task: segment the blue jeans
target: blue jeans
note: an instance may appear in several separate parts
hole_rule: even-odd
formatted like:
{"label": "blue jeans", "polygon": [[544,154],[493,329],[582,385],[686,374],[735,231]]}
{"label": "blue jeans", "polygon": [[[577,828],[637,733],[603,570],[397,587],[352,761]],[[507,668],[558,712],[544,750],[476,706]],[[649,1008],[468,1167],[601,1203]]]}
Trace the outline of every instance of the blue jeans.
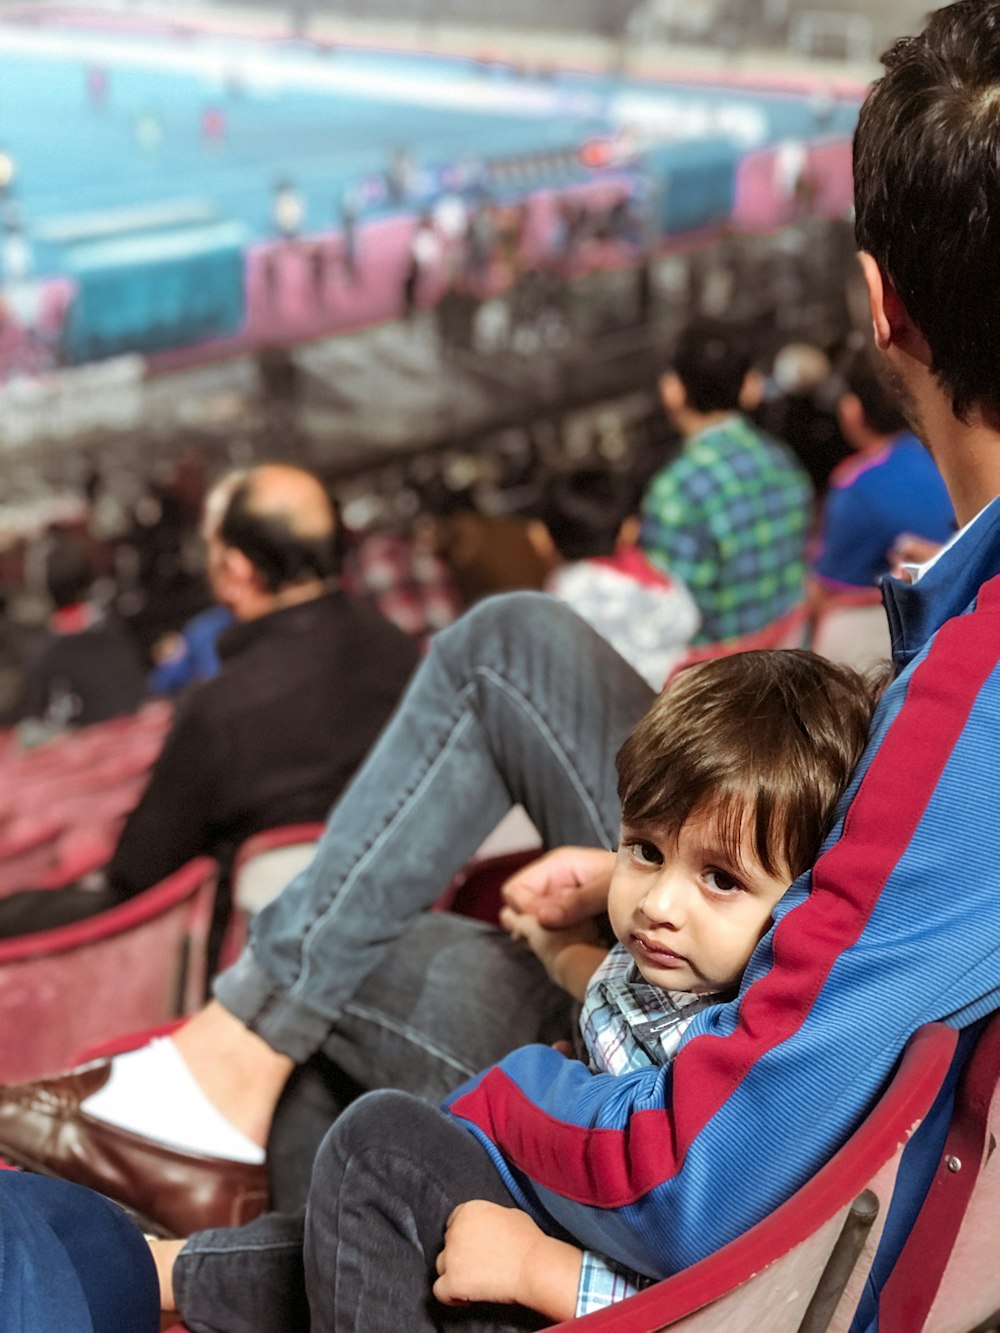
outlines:
{"label": "blue jeans", "polygon": [[[492,937],[455,918],[418,919],[513,804],[522,802],[548,846],[569,843],[610,846],[617,842],[619,814],[613,756],[653,697],[649,686],[596,634],[568,609],[543,594],[515,594],[485,601],[436,638],[393,719],[330,816],[312,863],[256,918],[247,951],[214,985],[217,999],[274,1048],[301,1063],[330,1043],[345,1023],[391,1036],[398,1054],[446,1067],[449,1086],[483,1066],[482,1051],[467,1046],[482,1025],[507,1027],[510,1011],[497,1014],[496,977],[518,953],[495,954],[493,970],[480,974]],[[454,956],[432,968],[407,965],[420,932],[435,932],[437,951],[454,940]],[[358,993],[369,978],[364,1004]]]}
{"label": "blue jeans", "polygon": [[328,1133],[317,1158],[307,1208],[295,1217],[270,1215],[236,1232],[205,1232],[191,1239],[174,1271],[175,1289],[185,1321],[194,1333],[252,1333],[256,1330],[309,1330],[313,1333],[396,1333],[510,1333],[544,1327],[551,1321],[519,1307],[482,1305],[448,1309],[431,1296],[435,1262],[450,1212],[461,1202],[482,1198],[509,1207],[514,1203],[482,1146],[465,1128],[434,1107],[405,1093],[374,1092],[354,1103]]}

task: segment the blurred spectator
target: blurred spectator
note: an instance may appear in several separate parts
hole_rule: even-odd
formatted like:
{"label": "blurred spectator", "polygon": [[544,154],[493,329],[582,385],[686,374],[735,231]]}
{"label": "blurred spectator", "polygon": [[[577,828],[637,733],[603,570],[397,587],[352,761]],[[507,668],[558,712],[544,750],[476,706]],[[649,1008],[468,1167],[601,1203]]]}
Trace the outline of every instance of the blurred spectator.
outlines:
{"label": "blurred spectator", "polygon": [[620,540],[622,525],[635,510],[639,497],[626,477],[613,477],[606,469],[587,468],[554,479],[548,489],[542,519],[532,524],[531,532],[537,548],[552,567],[544,589],[568,605],[597,630],[654,689],[660,689],[699,627],[700,616],[691,595],[683,585],[652,565],[635,546]]}
{"label": "blurred spectator", "polygon": [[237,622],[218,644],[223,666],[217,676],[193,689],[182,704],[142,799],[129,818],[105,874],[64,890],[17,894],[0,902],[0,935],[16,934],[85,917],[154,885],[196,855],[211,853],[227,864],[233,849],[252,834],[280,824],[321,821],[386,722],[415,664],[418,652],[409,639],[369,609],[358,606],[336,586],[334,513],[322,486],[312,475],[292,466],[266,465],[226,478],[208,497],[204,524],[210,582],[217,601],[231,610]]}
{"label": "blurred spectator", "polygon": [[155,665],[147,680],[150,693],[159,695],[179,693],[201,680],[211,679],[221,667],[216,645],[220,635],[234,623],[233,613],[226,607],[212,606],[192,618],[179,633],[167,635],[152,646]]}
{"label": "blurred spectator", "polygon": [[346,591],[372,603],[379,612],[425,648],[431,635],[454,621],[463,609],[462,600],[447,564],[434,548],[432,536],[419,528],[410,533],[394,530],[373,533],[349,543],[344,562],[343,580]]}
{"label": "blurred spectator", "polygon": [[955,531],[954,513],[945,485],[930,454],[910,431],[867,355],[858,354],[845,373],[846,390],[838,407],[842,431],[856,454],[834,471],[824,509],[810,585],[813,598],[820,598],[841,590],[874,586],[890,568],[890,550],[903,532],[933,543],[944,543]]}
{"label": "blurred spectator", "polygon": [[782,348],[775,358],[770,380],[765,384],[762,400],[752,416],[761,429],[788,444],[808,473],[818,496],[824,493],[833,469],[850,455],[851,450],[840,429],[837,408],[840,386],[839,378],[833,374],[829,359],[822,350],[809,344],[793,343]]}
{"label": "blurred spectator", "polygon": [[137,710],[145,695],[145,675],[136,645],[128,631],[113,613],[104,611],[89,598],[95,575],[88,544],[81,535],[55,532],[44,560],[45,582],[54,607],[46,633],[26,665],[24,692],[16,716],[37,719],[51,727],[86,726]]}
{"label": "blurred spectator", "polygon": [[431,215],[425,214],[420,219],[411,239],[403,285],[403,307],[405,318],[411,318],[417,309],[428,276],[432,275],[443,255],[443,248]]}
{"label": "blurred spectator", "polygon": [[732,342],[730,333],[710,326],[692,326],[681,338],[670,370],[660,380],[661,403],[684,440],[680,453],[652,479],[643,501],[640,545],[657,565],[686,584],[701,611],[702,628],[695,642],[723,641],[763,629],[804,597],[805,549],[813,493],[807,476],[785,446],[756,430],[739,412],[740,397],[751,366],[748,356]]}
{"label": "blurred spectator", "polygon": [[305,204],[301,193],[292,182],[282,179],[275,182],[272,199],[272,220],[275,233],[286,241],[294,240],[299,234],[305,215]]}
{"label": "blurred spectator", "polygon": [[437,548],[448,564],[464,605],[468,606],[486,596],[516,589],[541,589],[547,573],[547,563],[532,544],[527,520],[516,516],[479,514],[470,504],[444,516],[437,521]]}

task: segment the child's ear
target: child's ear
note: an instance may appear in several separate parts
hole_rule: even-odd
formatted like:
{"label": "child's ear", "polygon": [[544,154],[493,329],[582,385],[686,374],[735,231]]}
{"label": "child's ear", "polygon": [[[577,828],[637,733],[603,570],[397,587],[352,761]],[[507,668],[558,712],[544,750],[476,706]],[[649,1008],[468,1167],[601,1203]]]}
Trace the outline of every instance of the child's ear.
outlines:
{"label": "child's ear", "polygon": [[559,562],[559,556],[554,542],[547,526],[542,520],[534,519],[527,522],[526,533],[530,545],[542,561],[549,565],[553,565]]}
{"label": "child's ear", "polygon": [[631,514],[623,520],[618,532],[616,540],[616,546],[634,546],[638,544],[641,527],[641,517],[637,514]]}

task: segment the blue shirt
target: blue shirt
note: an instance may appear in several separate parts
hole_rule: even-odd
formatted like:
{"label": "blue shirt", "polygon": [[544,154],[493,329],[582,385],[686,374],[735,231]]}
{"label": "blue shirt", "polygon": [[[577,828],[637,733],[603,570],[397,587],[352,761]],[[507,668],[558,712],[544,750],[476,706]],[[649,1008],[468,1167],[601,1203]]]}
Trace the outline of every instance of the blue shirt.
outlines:
{"label": "blue shirt", "polygon": [[954,533],[955,523],[952,505],[940,473],[926,448],[907,431],[879,449],[850,458],[833,470],[826,500],[817,551],[812,566],[813,574],[833,589],[872,587],[889,571],[888,552],[899,535],[906,532],[937,542],[946,542]]}

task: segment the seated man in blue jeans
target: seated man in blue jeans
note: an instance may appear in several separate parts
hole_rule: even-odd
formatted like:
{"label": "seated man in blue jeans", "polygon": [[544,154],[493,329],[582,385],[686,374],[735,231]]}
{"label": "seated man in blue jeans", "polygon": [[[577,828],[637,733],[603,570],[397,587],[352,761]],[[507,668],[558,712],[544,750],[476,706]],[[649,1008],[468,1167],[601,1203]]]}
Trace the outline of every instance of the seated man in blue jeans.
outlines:
{"label": "seated man in blue jeans", "polygon": [[[966,1029],[1000,1004],[1000,898],[996,885],[1000,712],[1000,470],[1000,208],[995,207],[995,96],[1000,83],[1000,0],[963,0],[934,14],[923,37],[900,44],[862,111],[855,143],[857,224],[877,350],[902,392],[908,418],[934,453],[963,531],[914,587],[891,581],[886,591],[897,675],[879,705],[867,748],[814,870],[793,884],[748,966],[738,998],[695,1016],[670,1073],[649,1089],[638,1074],[631,1104],[622,1085],[550,1050],[529,1071],[515,1054],[479,1081],[462,1114],[517,1173],[527,1125],[551,1112],[553,1091],[573,1164],[534,1177],[550,1213],[573,1221],[610,1196],[638,1209],[656,1242],[656,1271],[675,1271],[716,1250],[790,1196],[842,1144],[877,1096],[910,1035],[929,1019]],[[258,920],[247,954],[216,985],[216,1001],[175,1037],[164,1075],[102,1066],[0,1095],[0,1151],[113,1192],[180,1234],[245,1218],[262,1188],[259,1154],[280,1092],[294,1066],[322,1048],[375,1080],[433,1093],[476,1071],[490,1032],[502,1039],[517,1006],[494,1006],[496,937],[442,918],[416,917],[513,802],[522,801],[548,843],[586,843],[585,852],[556,853],[528,876],[519,894],[548,904],[548,923],[593,910],[607,894],[618,816],[611,757],[650,701],[652,691],[579,623],[543,598],[519,596],[482,605],[435,641],[401,708],[335,811],[313,863]],[[184,1309],[184,1274],[210,1258],[192,1242],[179,1257],[174,1275]],[[633,1159],[632,1119],[657,1127],[651,1151]],[[206,1151],[198,1122],[217,1116],[215,1147]],[[387,1058],[376,1072],[363,1046],[370,1036]],[[407,969],[423,949],[418,985]],[[772,1152],[774,1126],[782,1126],[782,1152]]]}

